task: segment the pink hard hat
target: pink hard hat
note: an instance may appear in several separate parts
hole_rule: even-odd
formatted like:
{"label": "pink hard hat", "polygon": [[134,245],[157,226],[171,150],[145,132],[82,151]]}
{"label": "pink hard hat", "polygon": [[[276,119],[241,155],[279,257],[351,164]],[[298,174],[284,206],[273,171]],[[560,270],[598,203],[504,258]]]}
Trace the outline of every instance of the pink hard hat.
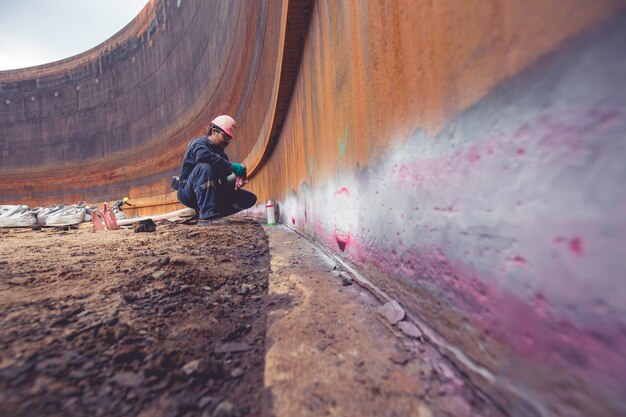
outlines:
{"label": "pink hard hat", "polygon": [[227,115],[221,115],[214,118],[211,122],[211,124],[217,127],[233,138],[234,138],[237,128],[237,124],[235,120],[231,116]]}

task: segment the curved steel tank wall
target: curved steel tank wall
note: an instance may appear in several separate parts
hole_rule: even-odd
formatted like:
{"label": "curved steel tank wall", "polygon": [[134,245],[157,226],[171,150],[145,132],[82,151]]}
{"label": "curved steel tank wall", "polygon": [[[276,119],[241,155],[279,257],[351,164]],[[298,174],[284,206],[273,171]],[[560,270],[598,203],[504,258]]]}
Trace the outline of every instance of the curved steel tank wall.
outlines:
{"label": "curved steel tank wall", "polygon": [[[625,182],[626,75],[626,18],[623,1],[559,0],[438,2],[413,0],[349,2],[315,1],[292,97],[291,87],[309,1],[278,2],[156,1],[116,37],[78,57],[36,68],[0,73],[0,202],[43,203],[83,199],[101,201],[128,195],[149,205],[138,210],[163,211],[175,206],[175,198],[167,189],[167,176],[176,172],[187,141],[204,130],[211,116],[228,111],[241,121],[240,137],[228,154],[249,164],[252,174],[249,188],[263,200],[277,199],[283,221],[309,235],[357,267],[365,277],[396,300],[436,343],[512,416],[557,416],[621,415],[625,413],[626,293],[620,283],[626,264]],[[264,213],[261,204],[252,213]]]}
{"label": "curved steel tank wall", "polygon": [[626,291],[621,283],[626,266],[625,169],[626,92],[622,78],[626,75],[626,21],[622,2],[575,1],[485,2],[394,1],[338,2],[319,0],[314,7],[294,95],[274,152],[250,184],[263,201],[271,197],[279,202],[282,221],[310,235],[353,264],[367,279],[399,301],[409,314],[512,416],[562,416],[623,415],[626,411],[626,360]]}
{"label": "curved steel tank wall", "polygon": [[[204,133],[212,116],[223,113],[233,114],[240,122],[239,136],[228,152],[235,161],[256,153],[257,142],[266,143],[275,111],[280,78],[287,11],[287,1],[151,1],[136,19],[111,39],[83,54],[46,65],[25,69],[0,72],[0,202],[37,205],[84,200],[95,202],[116,199],[129,194],[135,201],[176,203],[169,189],[169,178],[178,171],[182,153],[189,140]],[[162,211],[171,207],[158,207]]]}

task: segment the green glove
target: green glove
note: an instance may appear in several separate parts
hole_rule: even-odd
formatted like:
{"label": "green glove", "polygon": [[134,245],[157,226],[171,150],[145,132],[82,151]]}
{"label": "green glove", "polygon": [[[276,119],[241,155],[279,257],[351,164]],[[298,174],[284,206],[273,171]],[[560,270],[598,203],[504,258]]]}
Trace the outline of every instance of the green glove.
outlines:
{"label": "green glove", "polygon": [[235,173],[236,176],[244,178],[246,177],[246,171],[247,171],[246,167],[241,164],[237,163],[232,163],[232,165],[231,169],[233,173]]}

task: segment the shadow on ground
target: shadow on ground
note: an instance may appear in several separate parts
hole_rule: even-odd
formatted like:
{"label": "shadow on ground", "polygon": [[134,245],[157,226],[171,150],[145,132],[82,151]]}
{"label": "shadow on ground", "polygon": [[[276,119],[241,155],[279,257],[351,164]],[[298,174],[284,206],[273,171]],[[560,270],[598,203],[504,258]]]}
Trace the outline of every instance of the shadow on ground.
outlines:
{"label": "shadow on ground", "polygon": [[256,222],[237,219],[233,224],[208,228],[170,224],[160,225],[154,233],[133,233],[131,229],[93,234],[89,227],[71,231],[39,230],[0,230],[0,416],[214,416],[260,415],[263,384],[269,255],[267,236]]}

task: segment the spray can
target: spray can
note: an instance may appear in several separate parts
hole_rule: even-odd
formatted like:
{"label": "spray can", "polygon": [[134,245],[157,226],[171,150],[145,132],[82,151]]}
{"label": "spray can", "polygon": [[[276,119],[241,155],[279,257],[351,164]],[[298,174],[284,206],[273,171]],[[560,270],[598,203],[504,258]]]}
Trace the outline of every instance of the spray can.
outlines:
{"label": "spray can", "polygon": [[267,217],[267,224],[270,225],[275,225],[276,222],[275,211],[274,205],[272,200],[269,200],[266,205]]}

